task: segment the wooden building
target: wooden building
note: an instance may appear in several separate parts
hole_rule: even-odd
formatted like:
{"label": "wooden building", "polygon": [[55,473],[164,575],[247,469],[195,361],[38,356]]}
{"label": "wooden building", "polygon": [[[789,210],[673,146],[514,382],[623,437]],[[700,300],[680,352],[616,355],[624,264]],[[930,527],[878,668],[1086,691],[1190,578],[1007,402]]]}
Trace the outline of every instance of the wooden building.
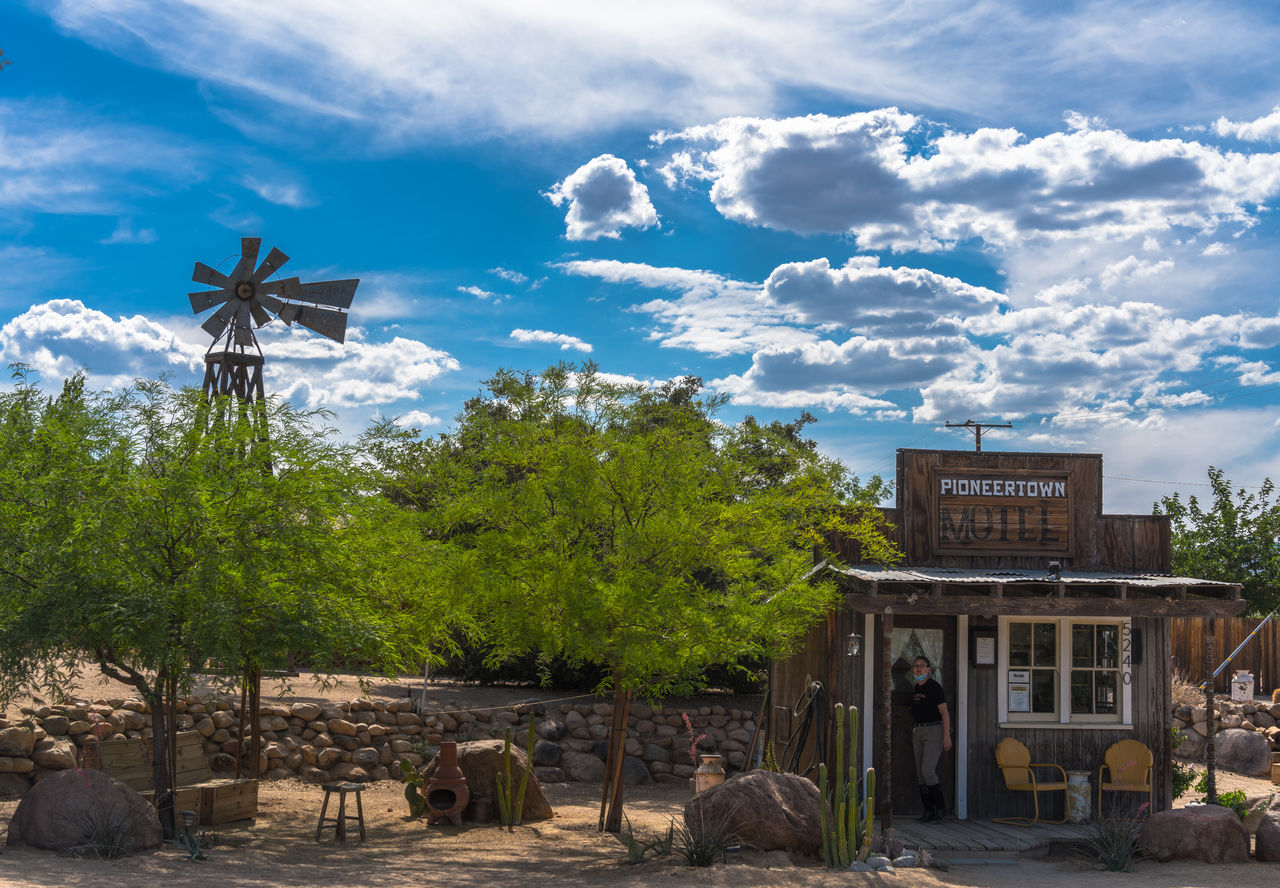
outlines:
{"label": "wooden building", "polygon": [[[1170,531],[1166,516],[1102,515],[1102,457],[1096,454],[935,451],[904,449],[897,452],[897,505],[881,511],[905,558],[898,565],[859,564],[857,551],[843,551],[814,570],[839,578],[843,603],[808,633],[798,655],[772,664],[770,738],[780,761],[799,763],[802,772],[830,749],[830,724],[805,722],[804,702],[820,682],[826,711],[837,701],[860,708],[862,765],[872,749],[880,785],[890,789],[876,807],[893,817],[920,813],[910,736],[910,662],[921,652],[930,657],[947,694],[956,742],[939,767],[948,808],[958,818],[984,819],[1031,814],[1030,794],[1006,792],[993,752],[1002,737],[1016,737],[1030,749],[1033,760],[1089,773],[1093,791],[1105,749],[1119,739],[1136,738],[1153,751],[1156,764],[1156,809],[1170,807],[1170,618],[1235,616],[1245,607],[1237,585],[1171,576]],[[1042,816],[1062,818],[1062,793],[1042,795]]]}

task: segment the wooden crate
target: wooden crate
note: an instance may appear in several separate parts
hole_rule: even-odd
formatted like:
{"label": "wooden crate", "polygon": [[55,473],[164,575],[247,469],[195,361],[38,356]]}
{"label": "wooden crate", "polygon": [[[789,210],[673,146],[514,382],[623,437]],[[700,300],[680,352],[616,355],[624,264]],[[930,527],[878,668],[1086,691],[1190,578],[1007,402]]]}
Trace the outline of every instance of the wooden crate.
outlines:
{"label": "wooden crate", "polygon": [[1280,785],[1280,752],[1272,752],[1271,781],[1275,784]]}
{"label": "wooden crate", "polygon": [[212,785],[199,786],[200,798],[200,824],[205,825],[216,825],[254,817],[257,813],[258,795],[258,781],[249,779],[227,781],[214,781]]}

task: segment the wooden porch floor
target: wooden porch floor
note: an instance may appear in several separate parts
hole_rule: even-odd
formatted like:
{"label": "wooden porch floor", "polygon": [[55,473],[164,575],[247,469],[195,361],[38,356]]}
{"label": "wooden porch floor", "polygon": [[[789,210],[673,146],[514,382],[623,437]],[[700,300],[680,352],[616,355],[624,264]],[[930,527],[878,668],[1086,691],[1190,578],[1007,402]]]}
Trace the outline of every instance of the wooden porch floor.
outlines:
{"label": "wooden porch floor", "polygon": [[1092,824],[1039,824],[1023,827],[980,820],[959,820],[949,817],[941,823],[923,825],[913,816],[894,816],[893,827],[898,837],[907,848],[925,848],[934,856],[952,863],[1005,860],[1048,855],[1052,845],[1082,845],[1092,833]]}

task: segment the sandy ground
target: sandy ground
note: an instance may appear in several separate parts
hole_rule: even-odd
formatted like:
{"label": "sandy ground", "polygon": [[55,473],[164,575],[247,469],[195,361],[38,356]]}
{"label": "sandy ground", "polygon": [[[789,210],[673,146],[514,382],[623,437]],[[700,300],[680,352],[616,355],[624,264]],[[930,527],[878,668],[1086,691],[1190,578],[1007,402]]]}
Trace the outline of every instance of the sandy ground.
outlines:
{"label": "sandy ground", "polygon": [[[432,826],[409,817],[400,784],[389,781],[368,787],[363,795],[368,837],[365,842],[315,841],[314,834],[323,792],[298,780],[262,784],[259,816],[253,821],[214,828],[207,860],[193,861],[176,847],[114,861],[83,859],[23,848],[4,847],[0,855],[0,886],[79,886],[164,884],[181,888],[200,886],[390,886],[452,884],[466,888],[545,881],[558,887],[624,885],[681,886],[831,886],[891,884],[903,888],[930,888],[941,885],[1004,888],[1077,888],[1083,878],[1091,885],[1232,888],[1275,881],[1280,868],[1258,863],[1227,865],[1138,863],[1131,873],[1104,873],[1090,860],[1074,857],[956,866],[949,869],[902,869],[892,875],[831,873],[815,862],[793,860],[783,853],[738,852],[714,867],[694,870],[673,857],[628,866],[621,839],[597,830],[601,788],[582,784],[549,785],[543,788],[557,815],[551,820],[507,830],[495,825]],[[646,838],[665,831],[672,818],[678,816],[689,793],[683,786],[628,787],[625,809],[635,834]],[[452,685],[432,685],[427,691],[441,702],[465,701],[473,706],[567,695],[521,689],[482,689]],[[359,694],[351,683],[322,693],[295,683],[290,699],[348,699]],[[1241,787],[1253,796],[1274,789],[1268,782],[1223,775],[1222,789]],[[373,688],[371,696],[400,697],[410,685],[420,692],[420,679]],[[0,828],[6,827],[17,802],[0,802]],[[119,689],[96,686],[83,689],[91,696],[116,696]]]}

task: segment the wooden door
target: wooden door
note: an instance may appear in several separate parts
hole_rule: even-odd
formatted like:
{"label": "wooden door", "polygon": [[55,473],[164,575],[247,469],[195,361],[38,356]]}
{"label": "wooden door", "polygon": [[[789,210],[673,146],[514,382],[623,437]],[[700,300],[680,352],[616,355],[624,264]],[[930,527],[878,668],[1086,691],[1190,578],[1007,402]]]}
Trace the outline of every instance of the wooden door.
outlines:
{"label": "wooden door", "polygon": [[[943,685],[952,721],[953,750],[943,754],[938,766],[938,773],[949,813],[954,810],[955,797],[956,663],[956,618],[949,616],[918,616],[902,614],[894,616],[890,655],[893,686],[892,701],[891,789],[894,815],[909,816],[922,814],[912,746],[912,660],[922,653],[933,663],[933,676]],[[878,662],[875,694],[879,695],[883,680]],[[882,753],[876,755],[877,767],[883,767]]]}

